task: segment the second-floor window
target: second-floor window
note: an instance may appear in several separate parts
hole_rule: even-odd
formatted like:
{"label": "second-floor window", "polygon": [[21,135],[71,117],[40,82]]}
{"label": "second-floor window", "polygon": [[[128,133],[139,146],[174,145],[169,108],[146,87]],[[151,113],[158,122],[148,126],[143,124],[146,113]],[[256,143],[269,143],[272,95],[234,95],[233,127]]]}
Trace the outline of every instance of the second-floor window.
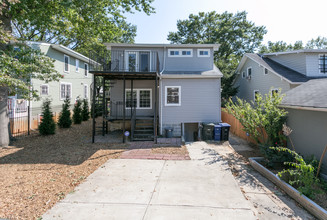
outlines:
{"label": "second-floor window", "polygon": [[64,55],[64,70],[65,72],[69,72],[69,56],[65,55]]}
{"label": "second-floor window", "polygon": [[84,76],[87,77],[88,77],[88,70],[89,72],[88,68],[88,64],[86,62],[84,65]]}
{"label": "second-floor window", "polygon": [[197,50],[198,54],[198,57],[210,57],[210,49],[199,49]]}
{"label": "second-floor window", "polygon": [[60,99],[62,100],[66,99],[67,96],[70,100],[72,96],[72,84],[70,83],[60,83]]}
{"label": "second-floor window", "polygon": [[319,69],[320,73],[327,73],[327,55],[325,54],[321,55],[319,55]]}
{"label": "second-floor window", "polygon": [[77,58],[75,61],[75,71],[78,72],[79,72],[79,61]]}
{"label": "second-floor window", "polygon": [[251,78],[252,72],[252,68],[250,66],[247,70],[247,77],[250,78]]}
{"label": "second-floor window", "polygon": [[192,57],[193,55],[193,50],[191,49],[168,49],[168,57]]}

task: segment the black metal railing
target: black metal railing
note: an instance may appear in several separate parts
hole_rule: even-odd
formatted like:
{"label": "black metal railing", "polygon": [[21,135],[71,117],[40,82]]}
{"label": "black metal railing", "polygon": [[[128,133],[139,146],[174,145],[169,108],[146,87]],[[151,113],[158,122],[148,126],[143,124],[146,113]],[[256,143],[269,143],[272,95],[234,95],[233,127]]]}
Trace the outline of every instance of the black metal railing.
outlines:
{"label": "black metal railing", "polygon": [[90,67],[90,71],[98,71],[121,72],[157,72],[159,67],[158,51],[143,51],[111,50],[113,51],[101,52],[90,52],[90,59],[89,63]]}

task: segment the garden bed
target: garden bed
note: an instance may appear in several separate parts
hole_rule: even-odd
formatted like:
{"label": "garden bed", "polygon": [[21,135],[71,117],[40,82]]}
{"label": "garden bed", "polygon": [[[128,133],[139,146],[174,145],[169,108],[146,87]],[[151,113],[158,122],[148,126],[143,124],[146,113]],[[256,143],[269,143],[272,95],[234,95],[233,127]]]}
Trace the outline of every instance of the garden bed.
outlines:
{"label": "garden bed", "polygon": [[264,160],[264,158],[260,157],[252,157],[254,158],[249,158],[250,163],[254,169],[255,169],[260,173],[271,181],[276,185],[286,192],[286,193],[298,202],[306,209],[319,219],[327,219],[327,211],[323,208],[310,199],[282,180],[275,174],[259,163],[260,162]]}

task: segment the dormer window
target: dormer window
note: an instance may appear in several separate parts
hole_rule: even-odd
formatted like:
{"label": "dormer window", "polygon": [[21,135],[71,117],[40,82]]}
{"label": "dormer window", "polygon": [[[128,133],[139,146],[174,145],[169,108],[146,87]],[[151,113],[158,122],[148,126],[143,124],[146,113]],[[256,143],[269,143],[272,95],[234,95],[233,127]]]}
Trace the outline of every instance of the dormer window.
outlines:
{"label": "dormer window", "polygon": [[319,55],[319,69],[320,73],[327,73],[327,55],[325,54],[321,55]]}
{"label": "dormer window", "polygon": [[192,57],[193,55],[193,50],[191,49],[168,49],[168,57]]}
{"label": "dormer window", "polygon": [[210,57],[210,49],[198,49],[197,52],[198,57]]}

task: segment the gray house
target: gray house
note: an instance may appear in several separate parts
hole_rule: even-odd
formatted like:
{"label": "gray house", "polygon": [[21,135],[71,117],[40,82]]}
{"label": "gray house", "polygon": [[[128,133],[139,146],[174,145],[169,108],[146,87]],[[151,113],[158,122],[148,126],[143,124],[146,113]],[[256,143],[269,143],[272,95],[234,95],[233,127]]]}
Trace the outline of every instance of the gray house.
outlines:
{"label": "gray house", "polygon": [[38,101],[34,100],[29,103],[25,100],[20,99],[18,95],[10,97],[9,106],[9,113],[11,118],[18,117],[22,117],[27,115],[27,107],[30,103],[31,112],[32,116],[41,114],[42,101],[47,98],[51,99],[54,112],[60,112],[64,99],[68,96],[71,100],[72,105],[77,97],[90,101],[90,90],[92,82],[92,78],[89,72],[89,58],[66,47],[65,46],[47,43],[35,42],[27,42],[28,45],[35,49],[39,49],[47,56],[55,60],[54,64],[55,68],[63,77],[59,82],[55,81],[47,83],[37,79],[32,79],[32,89],[39,91],[40,100]]}
{"label": "gray house", "polygon": [[95,104],[95,108],[102,103],[107,103],[102,112],[105,110],[103,126],[103,132],[107,129],[106,125],[113,126],[118,124],[118,128],[130,131],[132,140],[156,140],[157,135],[165,135],[166,129],[170,130],[175,137],[183,137],[187,140],[193,140],[199,138],[199,125],[204,122],[221,122],[220,105],[221,73],[214,64],[213,57],[214,51],[218,50],[219,45],[213,44],[185,44],[181,45],[169,44],[107,44],[107,48],[111,51],[108,60],[103,63],[104,58],[91,58],[102,64],[102,66],[92,65],[94,70],[90,71],[94,76],[97,82],[101,81],[105,91]]}
{"label": "gray house", "polygon": [[243,56],[236,70],[237,76],[233,86],[239,86],[238,97],[248,101],[254,101],[255,93],[266,94],[277,91],[286,92],[312,79],[326,77],[327,69],[327,50],[307,49],[294,51],[262,54],[248,53]]}
{"label": "gray house", "polygon": [[[318,160],[319,160],[327,143],[327,79],[317,79],[315,80],[311,80],[285,93],[285,96],[282,102],[281,107],[285,108],[289,112],[287,122],[287,124],[293,131],[290,136],[294,144],[296,151],[306,156],[315,155]],[[327,154],[323,161],[323,172],[327,175]]]}

